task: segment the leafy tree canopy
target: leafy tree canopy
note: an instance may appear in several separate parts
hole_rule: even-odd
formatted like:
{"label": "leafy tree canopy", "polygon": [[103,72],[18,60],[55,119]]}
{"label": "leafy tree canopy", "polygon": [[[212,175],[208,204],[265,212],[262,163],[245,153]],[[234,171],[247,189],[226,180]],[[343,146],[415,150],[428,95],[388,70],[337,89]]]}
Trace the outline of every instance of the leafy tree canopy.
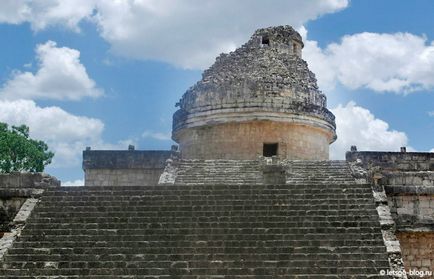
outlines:
{"label": "leafy tree canopy", "polygon": [[48,146],[45,142],[36,140],[29,138],[29,129],[26,125],[7,127],[9,126],[5,123],[0,122],[0,172],[8,173],[14,171],[42,172],[45,166],[49,164],[54,155],[54,153],[48,150]]}

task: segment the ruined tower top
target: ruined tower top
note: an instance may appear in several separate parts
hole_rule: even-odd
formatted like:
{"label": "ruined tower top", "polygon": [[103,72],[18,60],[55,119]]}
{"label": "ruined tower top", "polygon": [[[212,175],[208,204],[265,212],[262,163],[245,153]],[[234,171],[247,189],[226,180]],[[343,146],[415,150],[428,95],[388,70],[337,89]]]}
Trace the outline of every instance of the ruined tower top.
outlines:
{"label": "ruined tower top", "polygon": [[189,89],[182,97],[178,104],[179,110],[174,114],[172,139],[180,143],[181,153],[183,148],[182,139],[187,129],[209,127],[221,124],[235,123],[248,123],[252,121],[265,121],[282,122],[319,128],[327,134],[327,146],[336,139],[334,116],[326,107],[326,97],[318,88],[315,76],[308,68],[307,64],[302,58],[303,43],[300,34],[289,26],[280,26],[259,29],[252,35],[249,41],[231,53],[218,56],[215,62],[209,69],[204,71],[202,79]]}
{"label": "ruined tower top", "polygon": [[251,100],[255,102],[264,98],[283,98],[297,102],[301,101],[324,107],[326,106],[326,98],[318,89],[314,74],[308,70],[307,63],[300,58],[303,45],[301,36],[291,26],[280,26],[261,29],[257,30],[246,44],[229,54],[222,54],[216,58],[216,61],[208,70],[204,71],[202,80],[186,92],[179,103],[180,108],[187,110],[219,103],[234,103],[241,99],[245,102]]}
{"label": "ruined tower top", "polygon": [[298,32],[294,30],[291,26],[277,26],[279,27],[274,27],[259,29],[254,33],[248,44],[250,43],[252,47],[257,46],[262,47],[266,47],[279,48],[281,52],[286,53],[290,55],[295,55],[301,58],[301,51],[304,46],[302,38]]}

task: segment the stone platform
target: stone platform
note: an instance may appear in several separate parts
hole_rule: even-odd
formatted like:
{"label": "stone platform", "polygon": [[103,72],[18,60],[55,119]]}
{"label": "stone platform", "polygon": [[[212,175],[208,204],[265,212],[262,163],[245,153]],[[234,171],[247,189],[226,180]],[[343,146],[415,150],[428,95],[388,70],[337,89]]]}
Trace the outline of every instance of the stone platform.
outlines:
{"label": "stone platform", "polygon": [[380,271],[388,269],[389,264],[371,191],[370,185],[332,183],[324,184],[297,183],[290,185],[211,185],[96,187],[64,187],[46,191],[40,203],[34,211],[20,237],[8,251],[0,274],[2,278],[241,278],[381,278]]}

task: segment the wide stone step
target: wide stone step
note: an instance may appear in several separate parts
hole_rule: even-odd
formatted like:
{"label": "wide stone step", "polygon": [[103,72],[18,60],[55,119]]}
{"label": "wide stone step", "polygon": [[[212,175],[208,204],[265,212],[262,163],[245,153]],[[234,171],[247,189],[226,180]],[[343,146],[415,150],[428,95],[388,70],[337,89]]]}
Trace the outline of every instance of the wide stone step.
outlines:
{"label": "wide stone step", "polygon": [[188,227],[193,225],[197,226],[240,227],[246,226],[259,227],[273,227],[280,226],[284,223],[301,222],[299,223],[322,222],[343,222],[378,221],[378,217],[373,214],[371,215],[365,215],[345,216],[343,219],[342,216],[306,216],[302,217],[296,216],[290,216],[283,218],[278,218],[271,216],[258,217],[252,220],[248,220],[242,216],[238,218],[211,218],[207,217],[187,218],[165,218],[133,217],[115,218],[106,216],[93,218],[78,218],[65,221],[56,223],[52,221],[42,222],[36,218],[25,227],[28,229],[38,228],[49,229],[54,229],[62,227],[71,227],[80,224],[89,226],[93,224],[103,226],[122,226],[127,227],[131,226],[145,228],[155,224],[167,225],[171,224],[177,227],[181,226]]}
{"label": "wide stone step", "polygon": [[[216,223],[218,222],[210,223],[202,223],[194,222],[185,224],[181,224],[168,221],[168,222],[149,223],[145,225],[132,225],[123,229],[121,228],[125,223],[110,224],[113,226],[109,227],[103,223],[102,226],[115,229],[118,231],[122,232],[126,230],[141,230],[145,233],[149,233],[149,230],[160,228],[163,228],[167,230],[177,230],[181,229],[190,230],[201,230],[209,228],[213,229],[217,232],[219,230],[227,230],[231,229],[234,231],[227,231],[228,234],[247,228],[254,228],[252,233],[256,233],[255,229],[258,230],[263,229],[267,229],[271,231],[276,228],[282,227],[285,223],[281,222],[269,223],[270,224],[258,223]],[[295,220],[291,220],[285,224],[292,225],[299,224],[300,227],[307,228],[330,227],[345,228],[358,227],[362,228],[377,225],[373,219],[369,220],[363,221],[356,220],[330,221],[326,220],[318,221],[308,221],[298,222]],[[64,230],[68,230],[73,227],[79,222],[70,224],[70,226],[61,228],[52,223],[49,223],[54,227],[49,229],[45,230],[45,226],[37,229],[35,226],[29,226],[28,231],[46,230],[46,234],[47,233],[59,230],[61,230],[56,233],[60,233]],[[286,232],[294,232],[290,228],[280,229]],[[88,232],[83,232],[83,234],[91,234],[92,230],[88,228]]]}
{"label": "wide stone step", "polygon": [[[317,209],[328,210],[343,210],[355,208],[361,204],[366,203],[373,202],[373,199],[358,199],[353,201],[359,203],[355,205],[351,203],[351,201],[344,200],[330,201],[330,204],[325,204],[325,202],[320,200],[304,200],[287,202],[289,201],[276,201],[275,205],[248,204],[244,205],[225,205],[195,204],[191,205],[187,204],[160,206],[154,206],[150,204],[147,206],[130,206],[123,208],[120,206],[106,208],[102,206],[90,206],[82,207],[78,206],[64,207],[57,206],[49,207],[45,207],[36,213],[71,213],[73,214],[81,212],[93,213],[108,212],[131,212],[164,211],[170,212],[179,211],[193,212],[193,216],[197,212],[206,212],[223,211],[221,212],[232,211],[234,212],[239,211],[257,211],[278,210],[290,212],[300,210],[308,210],[312,208],[312,206],[323,206]],[[306,203],[309,202],[310,206]]]}
{"label": "wide stone step", "polygon": [[[295,231],[285,228],[243,228],[233,229],[211,228],[179,229],[171,229],[171,230],[154,228],[146,233],[141,230],[128,230],[120,231],[116,229],[101,229],[99,233],[77,234],[79,230],[57,230],[58,233],[52,234],[49,230],[44,231],[48,234],[23,234],[20,239],[33,239],[36,241],[45,239],[54,241],[57,240],[66,240],[62,237],[68,236],[72,241],[80,241],[79,235],[83,240],[96,239],[100,236],[104,236],[102,240],[108,240],[113,241],[113,238],[117,236],[121,239],[131,240],[130,236],[134,235],[139,240],[144,240],[148,239],[153,240],[169,239],[176,240],[183,239],[187,240],[191,239],[208,240],[206,239],[241,240],[247,239],[256,240],[302,240],[308,238],[313,241],[320,240],[328,241],[331,240],[345,240],[376,239],[382,236],[380,233],[371,233],[361,230],[357,233],[346,233],[344,237],[343,234],[340,238],[338,233],[320,233],[316,232],[312,233],[308,233],[303,230]],[[321,228],[311,227],[304,227],[305,230],[321,230]],[[341,229],[358,228],[360,227],[346,227]]]}
{"label": "wide stone step", "polygon": [[275,195],[265,192],[261,193],[250,192],[238,193],[237,195],[223,191],[214,195],[210,196],[206,193],[202,194],[192,194],[188,192],[181,194],[174,194],[171,192],[164,194],[143,194],[132,196],[116,196],[110,195],[88,196],[54,197],[44,197],[43,199],[44,203],[50,202],[56,203],[60,202],[67,203],[76,203],[80,205],[80,202],[93,204],[98,202],[102,203],[113,202],[119,203],[138,202],[154,202],[154,203],[166,201],[191,201],[191,202],[207,200],[214,200],[218,201],[235,200],[242,201],[245,203],[252,203],[258,201],[258,200],[267,201],[279,199],[291,200],[304,199],[314,199],[318,197],[324,198],[337,197],[349,197],[368,198],[373,193],[367,189],[362,191],[348,187],[332,190],[327,194],[327,189],[309,190],[304,191],[298,190],[285,190],[275,194]]}
{"label": "wide stone step", "polygon": [[[282,210],[278,213],[271,213],[269,207],[262,210],[244,210],[234,211],[229,209],[224,211],[220,208],[214,208],[221,211],[218,213],[212,210],[204,211],[206,210],[192,210],[191,208],[188,210],[168,210],[166,211],[162,210],[158,212],[150,210],[146,212],[138,212],[133,210],[129,211],[120,211],[115,209],[110,211],[102,211],[101,213],[95,212],[78,211],[62,212],[38,212],[34,214],[34,218],[85,218],[89,217],[96,218],[109,216],[123,218],[131,216],[134,217],[141,217],[158,216],[162,217],[181,216],[191,216],[195,217],[210,216],[219,216],[223,217],[236,215],[249,217],[261,214],[263,216],[285,216],[289,214],[303,214],[307,211],[311,210],[311,207],[305,205],[301,206],[293,206],[293,210]],[[324,212],[326,211],[335,212],[339,210],[367,210],[365,209],[373,210],[367,205],[339,205],[333,206],[325,204],[327,205],[317,205],[316,212]],[[343,212],[339,215],[346,216]],[[314,215],[313,210],[312,213]]]}
{"label": "wide stone step", "polygon": [[20,246],[24,241],[17,242],[18,245],[9,250],[8,255],[21,254],[50,254],[75,253],[73,254],[93,253],[99,251],[93,249],[104,249],[105,254],[109,252],[114,254],[125,253],[132,253],[145,247],[149,248],[170,247],[184,248],[195,247],[217,247],[227,246],[227,250],[246,247],[251,248],[259,247],[266,248],[284,247],[289,249],[293,249],[299,253],[304,253],[308,252],[319,253],[329,252],[338,253],[349,253],[372,252],[379,249],[379,251],[384,252],[384,246],[380,238],[375,239],[376,236],[371,239],[361,239],[353,240],[350,244],[348,239],[322,240],[297,240],[293,239],[289,240],[255,240],[247,238],[242,240],[226,239],[224,243],[220,240],[200,240],[194,239],[188,240],[184,239],[170,240],[166,240],[165,237],[143,241],[126,240],[118,239],[109,242],[105,241],[94,242],[89,240],[86,235],[82,241],[74,241],[76,245],[71,246],[72,243],[66,239],[60,240],[57,238],[50,241],[34,241],[26,240],[26,246]]}
{"label": "wide stone step", "polygon": [[[44,196],[43,199],[45,202],[52,201],[80,201],[80,200],[88,202],[94,201],[98,201],[98,198],[105,199],[102,201],[112,201],[139,200],[152,198],[163,199],[167,197],[168,200],[179,200],[186,199],[191,200],[216,199],[229,198],[234,199],[236,195],[243,199],[251,197],[256,198],[268,199],[273,198],[282,198],[293,199],[301,197],[300,195],[303,195],[307,198],[312,198],[312,195],[325,195],[329,196],[338,195],[347,195],[351,194],[358,195],[368,195],[372,193],[370,188],[356,188],[351,185],[342,185],[338,188],[330,188],[325,185],[317,185],[324,187],[310,188],[308,185],[290,185],[295,188],[277,190],[273,192],[269,190],[258,191],[246,190],[237,191],[236,193],[229,191],[217,191],[209,198],[210,191],[205,191],[201,192],[197,191],[156,191],[156,193],[144,192],[138,192],[133,195],[129,195],[113,192],[104,192],[99,194],[92,192],[85,192],[81,194],[75,194],[64,193],[69,195],[67,196],[55,195],[49,196]],[[300,189],[302,186],[307,189]]]}
{"label": "wide stone step", "polygon": [[[346,215],[342,214],[333,216],[321,215],[291,216],[250,216],[246,217],[241,215],[239,216],[229,216],[225,217],[219,216],[212,217],[206,216],[179,217],[174,214],[171,216],[136,216],[115,217],[108,215],[99,215],[95,217],[86,216],[86,217],[73,218],[63,221],[51,218],[43,218],[35,217],[32,221],[27,224],[26,228],[32,228],[38,226],[42,228],[55,228],[55,224],[66,226],[74,226],[78,223],[88,224],[89,223],[102,224],[106,225],[109,224],[121,226],[130,224],[136,226],[148,227],[152,224],[163,224],[168,223],[176,225],[179,223],[187,224],[186,227],[193,224],[204,226],[214,225],[215,226],[244,226],[248,225],[254,227],[260,226],[263,227],[273,227],[294,222],[304,223],[321,222],[335,223],[338,222],[355,222],[378,221],[378,217],[374,213],[363,215]],[[49,224],[54,227],[48,227]]]}
{"label": "wide stone step", "polygon": [[[314,267],[286,267],[270,268],[260,267],[252,269],[242,268],[225,268],[223,273],[221,268],[212,269],[208,268],[173,268],[173,270],[164,272],[161,268],[136,268],[128,267],[124,269],[120,268],[90,268],[86,269],[80,268],[58,269],[32,269],[28,273],[22,272],[17,273],[21,276],[24,275],[40,276],[38,275],[49,276],[68,276],[79,274],[80,276],[75,278],[95,278],[86,276],[92,275],[100,275],[106,278],[129,278],[127,275],[134,276],[140,276],[139,278],[181,278],[185,279],[214,278],[275,278],[304,278],[325,278],[322,274],[340,274],[340,276],[361,276],[358,278],[389,278],[379,276],[379,270],[386,269],[386,265],[380,268],[358,267],[353,268],[349,267],[335,267],[331,266],[324,268]],[[301,277],[299,275],[309,275],[310,273],[316,277],[309,276]],[[328,278],[345,278],[343,277],[325,277]],[[226,273],[226,276],[220,275]],[[250,275],[254,277],[245,277]],[[285,275],[286,274],[291,274],[291,276]],[[283,273],[283,277],[279,275]]]}
{"label": "wide stone step", "polygon": [[373,198],[368,195],[346,194],[327,196],[315,199],[305,197],[305,195],[300,195],[300,197],[269,199],[261,200],[261,199],[249,201],[233,199],[234,200],[214,199],[190,200],[186,199],[170,200],[160,200],[160,205],[157,200],[148,201],[144,200],[140,201],[122,202],[114,202],[112,204],[99,201],[91,202],[85,206],[79,203],[73,202],[64,202],[63,206],[54,203],[48,204],[40,208],[39,211],[55,211],[59,210],[64,211],[73,211],[77,210],[84,211],[88,210],[89,212],[96,211],[101,207],[105,207],[103,211],[109,211],[119,209],[119,207],[125,208],[125,211],[136,210],[136,209],[146,211],[146,208],[168,210],[165,208],[186,208],[197,209],[201,208],[205,210],[208,208],[214,208],[216,207],[237,210],[259,210],[269,208],[281,208],[296,209],[298,205],[303,205],[307,202],[314,204],[323,204],[325,199],[331,205],[348,205],[354,203],[372,202]]}
{"label": "wide stone step", "polygon": [[[66,186],[62,187],[55,191],[53,190],[48,190],[46,193],[50,195],[58,195],[64,193],[71,193],[93,192],[97,193],[104,192],[111,192],[128,194],[128,192],[153,191],[175,191],[196,190],[200,191],[207,190],[219,190],[230,189],[234,190],[253,189],[259,190],[264,189],[268,189],[272,190],[293,188],[292,185],[246,185],[238,186],[227,184],[215,184],[211,185],[205,185],[201,187],[172,185],[144,186],[124,186],[120,185],[116,186],[85,187],[80,187]],[[369,184],[361,184],[359,185],[354,185],[354,187],[369,187]],[[330,184],[330,188],[335,188],[341,186],[338,184]],[[315,189],[315,183],[309,186]]]}
{"label": "wide stone step", "polygon": [[[107,249],[100,247],[94,247],[93,250],[84,250],[84,248],[66,248],[62,250],[45,249],[51,253],[9,254],[5,257],[9,264],[3,264],[10,268],[26,268],[25,263],[51,262],[94,261],[124,261],[128,262],[141,261],[167,261],[174,258],[173,254],[175,253],[177,259],[192,261],[203,260],[210,256],[215,259],[235,260],[237,261],[241,259],[245,261],[256,259],[258,262],[262,257],[275,260],[285,255],[284,259],[292,261],[307,261],[313,258],[317,261],[332,260],[361,260],[365,259],[380,260],[384,260],[385,247],[372,247],[364,249],[360,248],[353,251],[347,250],[338,250],[334,247],[325,246],[320,248],[308,247],[304,248],[292,247],[279,248],[275,247],[185,247],[142,247],[142,249]],[[252,253],[257,256],[247,256]]]}
{"label": "wide stone step", "polygon": [[[325,261],[349,261],[348,262],[356,261],[360,262],[354,266],[362,265],[367,261],[371,261],[371,265],[379,263],[387,263],[382,253],[372,253],[368,252],[358,253],[346,253],[336,254],[328,253],[307,255],[299,253],[292,254],[288,257],[288,252],[282,253],[261,253],[255,250],[257,257],[247,253],[232,253],[228,252],[212,254],[199,252],[195,254],[183,254],[181,250],[175,257],[172,253],[168,254],[157,251],[152,254],[146,254],[142,253],[134,254],[81,254],[39,255],[11,255],[7,257],[8,262],[2,265],[6,268],[24,268],[35,267],[34,264],[51,262],[67,264],[73,262],[98,262],[102,263],[106,262],[121,261],[125,263],[143,262],[145,264],[150,262],[154,263],[172,261],[186,261],[189,263],[197,261],[217,261],[242,262],[255,261],[265,263],[269,261],[289,261],[317,263],[326,268],[327,265],[323,265]],[[11,261],[14,257],[18,260]]]}
{"label": "wide stone step", "polygon": [[[302,279],[329,279],[331,278],[335,279],[340,278],[335,275],[325,274],[311,274],[307,275],[301,274],[296,277]],[[29,275],[23,275],[24,273],[18,270],[7,270],[8,274],[15,272],[20,275],[8,275],[8,279],[33,279],[36,277]],[[207,276],[193,275],[183,275],[182,278],[185,279],[203,279],[208,278],[213,279],[224,278],[220,275],[211,275]],[[107,278],[107,275],[68,275],[67,279],[68,278],[96,279]],[[160,275],[156,276],[150,275],[143,275],[138,278],[149,279],[173,279],[173,275]],[[239,275],[235,276],[230,276],[232,277],[225,276],[225,278],[240,279],[258,279],[257,275]],[[377,276],[375,272],[374,274],[365,274],[358,277],[354,277],[352,278],[370,278],[389,279],[389,276]],[[274,279],[277,278],[273,275],[261,275],[261,279]],[[133,278],[129,275],[120,275],[115,278],[124,279],[130,279]],[[293,279],[294,276],[279,275],[278,278],[281,279]],[[38,278],[45,279],[53,279],[49,276],[38,276]],[[0,274],[0,278],[4,278],[1,276]]]}
{"label": "wide stone step", "polygon": [[[321,196],[321,193],[313,194],[307,194],[302,193],[298,194],[294,194],[291,198],[286,195],[267,198],[260,198],[260,194],[251,196],[251,201],[244,198],[237,198],[230,195],[222,195],[217,197],[195,196],[190,196],[189,195],[168,197],[166,200],[163,196],[153,196],[130,198],[126,197],[117,199],[118,198],[100,196],[99,198],[90,198],[82,197],[55,199],[44,199],[38,208],[61,207],[59,203],[65,204],[65,207],[77,207],[84,206],[91,207],[106,206],[111,203],[113,207],[128,205],[132,207],[149,205],[150,206],[158,206],[165,207],[171,205],[179,206],[184,205],[207,205],[233,206],[237,205],[242,206],[257,205],[262,203],[265,207],[275,204],[314,202],[321,200],[316,196]],[[361,201],[373,201],[372,193],[354,193],[343,191],[330,195],[323,195],[322,198],[330,201],[331,205],[340,204],[350,204],[349,199],[354,199]]]}
{"label": "wide stone step", "polygon": [[[267,255],[264,255],[268,261],[261,261],[243,260],[243,262],[215,260],[210,261],[198,260],[190,260],[187,262],[182,258],[177,261],[153,261],[139,260],[139,256],[135,261],[126,262],[118,257],[107,257],[107,261],[99,261],[86,256],[83,259],[74,261],[75,260],[66,259],[62,261],[56,262],[55,266],[60,269],[81,268],[89,268],[93,269],[106,268],[145,268],[152,269],[157,268],[169,270],[177,266],[177,268],[199,269],[204,268],[210,269],[217,268],[225,269],[238,268],[252,269],[259,268],[269,269],[270,274],[278,268],[297,267],[297,269],[305,269],[309,267],[310,261],[306,260],[268,260]],[[319,273],[330,266],[341,269],[347,266],[352,266],[352,270],[361,269],[365,270],[368,268],[372,269],[373,265],[372,261],[362,260],[358,259],[354,260],[348,259],[344,260],[334,259],[327,259],[325,256],[324,259],[320,259],[321,263],[324,267],[320,268],[315,271]],[[47,258],[47,261],[25,262],[16,262],[5,267],[11,269],[25,269],[29,268],[36,269],[46,269],[47,263],[52,260]],[[378,259],[377,265],[387,267],[387,261]]]}
{"label": "wide stone step", "polygon": [[[16,243],[17,245],[10,249],[8,255],[19,254],[30,254],[34,253],[45,254],[54,254],[54,251],[62,251],[66,253],[72,251],[79,253],[86,251],[90,252],[105,251],[109,249],[121,251],[127,250],[133,252],[142,249],[171,248],[202,249],[204,253],[206,248],[215,249],[225,249],[234,253],[239,253],[243,250],[273,249],[275,253],[292,250],[293,253],[305,254],[305,252],[314,253],[327,254],[354,252],[354,254],[360,254],[366,252],[385,252],[385,247],[381,245],[380,238],[376,235],[369,237],[366,236],[357,238],[357,240],[345,239],[321,239],[318,237],[313,238],[310,243],[307,239],[296,239],[286,236],[287,240],[282,240],[283,237],[274,240],[270,239],[264,239],[264,236],[256,238],[237,235],[227,235],[213,236],[212,238],[199,240],[192,235],[186,235],[186,237],[176,237],[173,235],[163,235],[160,237],[150,236],[147,240],[139,235],[126,236],[126,235],[121,236],[117,239],[112,239],[112,237],[102,238],[98,241],[94,241],[95,237],[86,235],[80,241],[75,237],[70,237],[63,239],[59,237],[51,237],[40,240],[32,240],[28,237]],[[233,246],[225,246],[226,242],[234,244]],[[275,248],[280,244],[285,245]],[[139,237],[135,241],[133,237]],[[77,243],[74,246],[72,242]],[[19,251],[28,251],[26,253]],[[360,245],[362,241],[364,244]]]}

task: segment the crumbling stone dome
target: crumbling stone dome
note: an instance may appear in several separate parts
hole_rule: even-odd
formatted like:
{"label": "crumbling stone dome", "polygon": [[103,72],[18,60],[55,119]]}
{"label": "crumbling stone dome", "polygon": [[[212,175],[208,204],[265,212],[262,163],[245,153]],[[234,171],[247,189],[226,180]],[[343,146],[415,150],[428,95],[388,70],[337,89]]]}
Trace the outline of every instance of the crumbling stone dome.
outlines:
{"label": "crumbling stone dome", "polygon": [[270,156],[275,155],[290,159],[328,159],[328,147],[336,138],[334,116],[326,107],[326,96],[319,91],[314,74],[308,69],[308,65],[301,57],[303,45],[301,36],[291,26],[280,26],[257,30],[246,44],[228,54],[221,54],[210,68],[204,72],[201,80],[187,90],[177,105],[180,109],[173,115],[173,139],[179,143],[182,156],[188,158],[214,159],[219,158],[242,159],[252,159],[260,155]]}

